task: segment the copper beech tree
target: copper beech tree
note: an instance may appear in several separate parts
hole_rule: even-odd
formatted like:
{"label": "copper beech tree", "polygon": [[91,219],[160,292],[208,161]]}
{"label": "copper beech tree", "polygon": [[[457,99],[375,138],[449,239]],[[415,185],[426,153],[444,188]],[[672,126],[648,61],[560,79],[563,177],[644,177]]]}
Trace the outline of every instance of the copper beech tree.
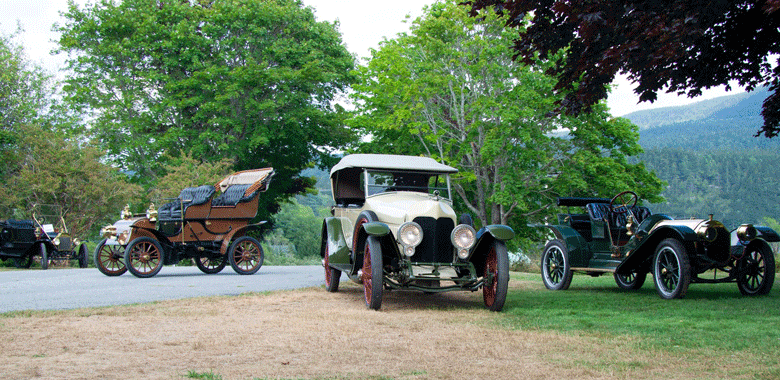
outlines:
{"label": "copper beech tree", "polygon": [[770,95],[764,100],[762,113],[764,124],[757,134],[772,138],[780,132],[780,66],[776,60],[780,51],[780,0],[718,0],[703,2],[683,0],[656,1],[605,0],[601,1],[528,0],[471,0],[472,15],[477,16],[479,10],[488,9],[507,16],[507,25],[520,31],[513,46],[516,59],[528,63],[540,58],[546,60],[564,49],[567,55],[563,64],[549,67],[547,73],[557,77],[556,91],[567,94],[559,103],[559,111],[573,115],[589,111],[594,104],[607,97],[607,88],[618,73],[625,73],[636,86],[635,90],[641,101],[655,101],[657,92],[663,90],[693,97],[700,95],[703,90],[735,82],[749,91],[761,86],[769,87]]}

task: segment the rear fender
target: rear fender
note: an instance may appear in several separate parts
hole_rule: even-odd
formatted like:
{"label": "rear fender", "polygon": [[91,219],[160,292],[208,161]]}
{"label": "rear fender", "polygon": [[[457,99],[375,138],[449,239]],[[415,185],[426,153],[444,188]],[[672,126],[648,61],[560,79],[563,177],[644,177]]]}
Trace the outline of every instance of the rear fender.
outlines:
{"label": "rear fender", "polygon": [[253,224],[249,224],[245,226],[238,228],[229,232],[224,238],[221,245],[220,250],[221,255],[226,255],[230,244],[233,240],[240,237],[245,235],[246,231],[258,229],[264,224],[268,222],[263,221]]}
{"label": "rear fender", "polygon": [[556,239],[561,241],[566,247],[569,257],[571,267],[588,267],[592,254],[589,249],[586,239],[571,227],[564,225],[547,225],[543,226],[547,228],[552,232]]}
{"label": "rear fender", "polygon": [[657,247],[663,239],[673,238],[682,242],[684,247],[688,248],[691,244],[696,242],[698,238],[694,230],[689,227],[680,225],[667,225],[654,230],[648,235],[640,239],[630,241],[629,244],[635,246],[629,250],[627,258],[615,268],[617,273],[628,274],[637,269],[644,271],[645,269],[649,270],[649,263],[655,253]]}

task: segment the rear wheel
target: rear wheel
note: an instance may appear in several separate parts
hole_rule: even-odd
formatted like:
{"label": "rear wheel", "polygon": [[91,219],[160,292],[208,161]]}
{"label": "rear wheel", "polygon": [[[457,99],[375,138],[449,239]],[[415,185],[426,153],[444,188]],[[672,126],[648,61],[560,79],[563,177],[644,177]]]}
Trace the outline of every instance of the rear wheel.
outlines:
{"label": "rear wheel", "polygon": [[83,243],[79,245],[78,252],[78,259],[79,267],[82,268],[87,268],[88,266],[88,251],[87,247],[85,243]]}
{"label": "rear wheel", "polygon": [[329,262],[329,251],[328,247],[327,242],[323,242],[324,246],[324,256],[323,263],[325,274],[325,287],[328,292],[337,292],[339,287],[340,279],[341,275],[341,271],[334,268],[330,267]]}
{"label": "rear wheel", "polygon": [[669,238],[662,241],[656,249],[653,261],[653,274],[655,286],[658,293],[663,299],[670,299],[683,298],[687,291],[691,278],[689,259],[687,253],[681,243],[677,239]]}
{"label": "rear wheel", "polygon": [[362,273],[361,277],[364,288],[364,295],[366,306],[370,309],[377,310],[381,308],[383,287],[383,267],[381,246],[378,239],[374,236],[368,236],[364,244]]}
{"label": "rear wheel", "polygon": [[127,247],[125,253],[125,263],[130,273],[139,278],[147,278],[155,276],[159,272],[163,265],[163,250],[158,241],[148,237],[139,237],[130,242]]}
{"label": "rear wheel", "polygon": [[769,293],[773,285],[775,274],[775,262],[774,255],[768,247],[757,245],[752,245],[746,249],[746,253],[737,265],[739,272],[737,280],[737,284],[741,294],[750,296],[757,295],[765,295]]}
{"label": "rear wheel", "polygon": [[507,248],[503,241],[495,240],[492,244],[486,259],[484,276],[487,282],[483,287],[483,300],[486,307],[492,311],[501,311],[504,305],[507,296],[509,276],[509,264]]}
{"label": "rear wheel", "polygon": [[16,268],[28,268],[32,265],[33,259],[32,255],[28,255],[18,258],[14,258],[13,261]]}
{"label": "rear wheel", "polygon": [[569,288],[573,274],[570,268],[570,262],[568,252],[562,241],[556,239],[549,242],[545,247],[542,257],[541,269],[544,285],[551,290],[565,290]]}
{"label": "rear wheel", "polygon": [[203,257],[196,257],[194,260],[196,265],[203,273],[210,274],[215,274],[221,272],[225,267],[227,263],[227,257],[223,255],[215,258]]}
{"label": "rear wheel", "polygon": [[111,245],[107,244],[107,239],[102,239],[98,244],[93,255],[93,260],[98,270],[106,276],[119,276],[123,274],[127,271],[124,261],[124,254],[120,245]]}
{"label": "rear wheel", "polygon": [[624,274],[614,273],[614,277],[617,284],[619,288],[626,290],[633,290],[640,289],[646,280],[647,272],[641,272],[633,271],[628,274]]}
{"label": "rear wheel", "polygon": [[264,254],[260,243],[255,239],[249,236],[243,236],[236,239],[230,246],[228,253],[228,258],[231,266],[236,273],[243,275],[250,275],[256,273],[264,263]]}

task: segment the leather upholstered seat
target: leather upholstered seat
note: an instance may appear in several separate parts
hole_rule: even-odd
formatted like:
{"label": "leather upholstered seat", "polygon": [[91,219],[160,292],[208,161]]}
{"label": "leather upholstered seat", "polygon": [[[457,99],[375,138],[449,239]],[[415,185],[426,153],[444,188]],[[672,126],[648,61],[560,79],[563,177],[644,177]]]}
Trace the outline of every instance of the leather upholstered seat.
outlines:
{"label": "leather upholstered seat", "polygon": [[174,201],[165,204],[158,209],[158,219],[163,220],[178,220],[182,219],[182,215],[186,215],[186,209],[191,206],[202,205],[209,201],[216,191],[214,186],[208,185],[202,185],[204,186],[193,187],[189,187],[182,190],[178,198]]}

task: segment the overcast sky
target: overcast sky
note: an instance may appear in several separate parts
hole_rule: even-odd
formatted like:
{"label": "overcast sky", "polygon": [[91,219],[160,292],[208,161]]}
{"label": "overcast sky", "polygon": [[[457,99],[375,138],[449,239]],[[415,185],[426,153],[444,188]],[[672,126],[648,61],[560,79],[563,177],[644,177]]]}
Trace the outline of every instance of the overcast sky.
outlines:
{"label": "overcast sky", "polygon": [[[370,48],[376,48],[383,38],[391,39],[399,33],[408,30],[408,24],[403,22],[407,13],[414,19],[421,15],[422,8],[435,0],[405,0],[383,1],[359,0],[303,0],[305,5],[313,7],[319,20],[339,21],[343,40],[349,50],[361,57],[368,57]],[[7,35],[16,30],[17,21],[25,31],[17,41],[22,44],[28,57],[33,61],[54,72],[64,67],[64,57],[49,55],[50,51],[57,46],[52,42],[58,35],[50,31],[53,24],[61,21],[59,12],[67,10],[67,0],[0,0],[0,33]],[[607,101],[613,115],[618,116],[643,109],[686,104],[708,98],[729,94],[722,90],[707,91],[704,96],[692,99],[659,93],[659,100],[652,104],[647,103],[637,104],[638,99],[632,92],[633,86],[625,80],[618,79],[615,83],[618,87],[611,93]],[[76,0],[80,4],[85,4],[88,0]]]}

